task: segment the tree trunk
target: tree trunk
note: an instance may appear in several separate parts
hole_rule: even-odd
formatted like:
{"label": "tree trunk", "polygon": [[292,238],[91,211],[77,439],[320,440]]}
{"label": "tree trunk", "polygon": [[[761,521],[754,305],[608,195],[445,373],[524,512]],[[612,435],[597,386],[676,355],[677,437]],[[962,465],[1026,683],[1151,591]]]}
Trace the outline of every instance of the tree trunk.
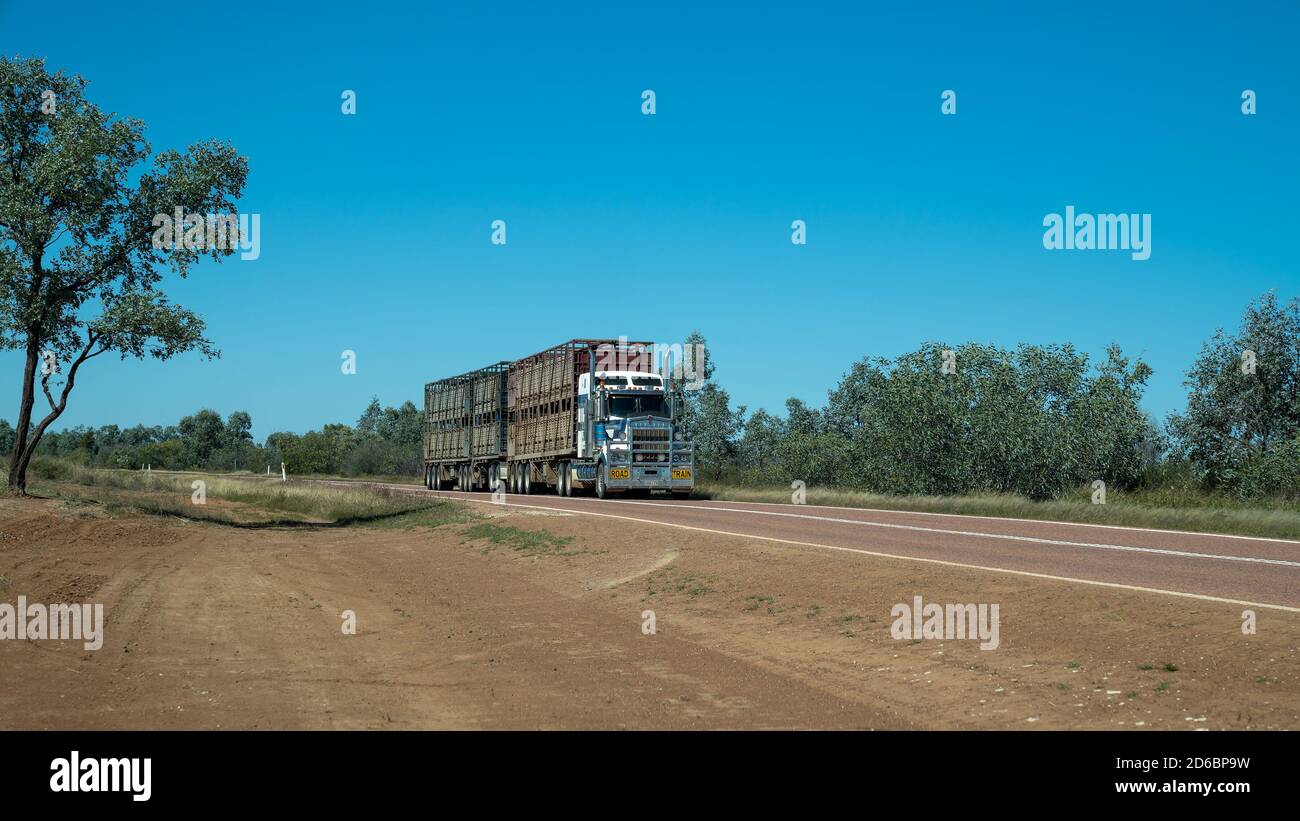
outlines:
{"label": "tree trunk", "polygon": [[15,429],[14,447],[11,454],[8,481],[10,491],[22,495],[26,495],[26,473],[31,456],[28,451],[34,449],[34,441],[29,449],[28,436],[34,402],[34,390],[36,373],[39,359],[39,330],[29,329],[26,350],[26,360],[19,412]]}

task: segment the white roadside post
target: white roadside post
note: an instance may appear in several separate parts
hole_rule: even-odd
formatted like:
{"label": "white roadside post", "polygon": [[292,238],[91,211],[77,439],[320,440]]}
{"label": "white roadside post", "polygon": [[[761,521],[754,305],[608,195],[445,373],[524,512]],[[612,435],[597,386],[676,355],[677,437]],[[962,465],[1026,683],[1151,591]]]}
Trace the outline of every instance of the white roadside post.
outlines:
{"label": "white roadside post", "polygon": [[282,480],[287,482],[287,476],[285,468],[285,464],[282,462],[281,466]]}

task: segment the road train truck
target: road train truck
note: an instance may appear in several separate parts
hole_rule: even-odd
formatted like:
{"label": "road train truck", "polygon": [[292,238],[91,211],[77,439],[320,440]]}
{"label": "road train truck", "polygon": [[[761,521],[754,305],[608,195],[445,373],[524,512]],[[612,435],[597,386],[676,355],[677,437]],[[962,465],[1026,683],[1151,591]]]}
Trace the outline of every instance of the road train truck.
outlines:
{"label": "road train truck", "polygon": [[515,361],[504,361],[425,385],[423,439],[426,488],[528,494],[552,491],[564,497],[590,492],[601,498],[633,491],[689,495],[695,483],[694,449],[680,427],[669,367],[656,368],[656,345],[643,341],[575,339]]}

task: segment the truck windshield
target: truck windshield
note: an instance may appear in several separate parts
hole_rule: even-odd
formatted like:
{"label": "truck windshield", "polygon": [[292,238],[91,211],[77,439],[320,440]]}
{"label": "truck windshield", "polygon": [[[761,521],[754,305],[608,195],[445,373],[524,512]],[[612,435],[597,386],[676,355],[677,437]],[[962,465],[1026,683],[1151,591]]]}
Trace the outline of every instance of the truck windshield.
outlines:
{"label": "truck windshield", "polygon": [[664,397],[660,395],[612,395],[609,400],[609,412],[611,416],[623,418],[639,415],[665,415]]}

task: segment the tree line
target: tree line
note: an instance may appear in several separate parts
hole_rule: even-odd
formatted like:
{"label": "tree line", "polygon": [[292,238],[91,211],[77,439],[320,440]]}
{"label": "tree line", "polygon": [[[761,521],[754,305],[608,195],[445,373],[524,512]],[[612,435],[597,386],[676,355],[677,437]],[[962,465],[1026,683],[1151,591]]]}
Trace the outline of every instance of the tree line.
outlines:
{"label": "tree line", "polygon": [[[1013,493],[1036,499],[1056,498],[1098,480],[1119,489],[1185,486],[1251,498],[1300,499],[1300,298],[1282,305],[1271,291],[1250,303],[1236,332],[1218,331],[1204,346],[1186,376],[1188,408],[1158,424],[1139,407],[1152,368],[1112,345],[1097,363],[1070,345],[1022,345],[1011,350],[978,343],[951,346],[932,342],[894,358],[866,357],[852,364],[820,409],[788,398],[784,416],[732,406],[699,332],[687,339],[704,355],[702,383],[681,395],[682,422],[694,442],[702,478],[760,485],[795,482],[891,494],[952,495],[979,492]],[[385,408],[374,398],[354,425],[332,423],[307,433],[272,432],[260,446],[252,440],[250,414],[239,410],[224,418],[207,408],[166,427],[77,427],[45,434],[36,452],[101,467],[227,470],[277,471],[282,461],[293,474],[418,475],[422,467],[422,411],[411,402]],[[0,420],[0,455],[13,451],[14,428]]]}
{"label": "tree line", "polygon": [[[421,469],[421,411],[409,400],[398,407],[383,407],[375,397],[354,425],[332,423],[307,433],[275,432],[258,445],[251,436],[252,418],[245,410],[232,412],[224,419],[212,409],[202,409],[170,426],[80,426],[47,433],[41,440],[35,455],[69,460],[86,466],[103,468],[234,471],[279,472],[281,463],[293,474],[378,475],[418,475]],[[6,420],[0,420],[0,455],[10,456],[14,450],[15,430]]]}
{"label": "tree line", "polygon": [[802,482],[889,494],[1014,493],[1037,499],[1055,498],[1098,480],[1120,489],[1181,486],[1249,498],[1300,499],[1300,299],[1282,305],[1271,290],[1249,304],[1236,332],[1217,331],[1205,344],[1186,375],[1187,409],[1157,423],[1139,405],[1152,369],[1112,345],[1099,363],[1068,345],[1022,345],[1013,349],[975,343],[953,346],[932,342],[892,359],[866,357],[853,364],[819,410],[791,397],[783,415],[731,407],[728,393],[713,380],[713,362],[705,363],[706,383],[684,397],[686,422],[706,478],[756,484]]}

